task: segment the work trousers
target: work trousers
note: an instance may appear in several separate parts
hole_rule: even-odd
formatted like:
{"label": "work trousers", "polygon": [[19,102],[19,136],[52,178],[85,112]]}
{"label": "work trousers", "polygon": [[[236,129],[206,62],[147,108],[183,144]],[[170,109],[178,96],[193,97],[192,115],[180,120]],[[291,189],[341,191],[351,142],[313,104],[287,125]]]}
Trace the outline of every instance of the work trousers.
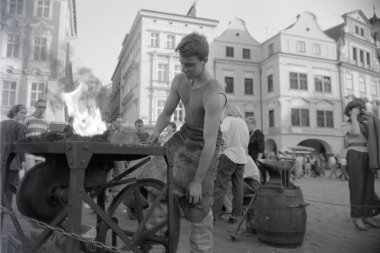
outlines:
{"label": "work trousers", "polygon": [[374,173],[368,168],[369,164],[369,157],[367,152],[361,152],[353,150],[349,150],[347,153],[347,169],[349,177],[350,202],[351,204],[351,218],[369,217],[373,216],[374,205],[378,204],[375,198],[374,185]]}
{"label": "work trousers", "polygon": [[232,192],[233,196],[232,205],[233,203],[232,216],[238,217],[242,215],[243,201],[243,185],[244,164],[237,164],[231,161],[226,155],[222,154],[219,158],[217,170],[217,174],[214,187],[213,212],[215,218],[219,217],[221,212],[229,181],[231,178],[232,186]]}

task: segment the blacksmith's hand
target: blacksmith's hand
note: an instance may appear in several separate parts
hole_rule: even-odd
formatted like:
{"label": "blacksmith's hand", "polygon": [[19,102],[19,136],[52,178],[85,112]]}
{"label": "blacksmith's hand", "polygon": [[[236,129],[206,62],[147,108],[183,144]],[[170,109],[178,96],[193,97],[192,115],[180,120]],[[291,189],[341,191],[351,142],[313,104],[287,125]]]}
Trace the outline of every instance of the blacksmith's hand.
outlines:
{"label": "blacksmith's hand", "polygon": [[187,191],[187,198],[190,204],[191,204],[195,205],[199,203],[202,197],[202,185],[201,183],[192,181],[189,185]]}

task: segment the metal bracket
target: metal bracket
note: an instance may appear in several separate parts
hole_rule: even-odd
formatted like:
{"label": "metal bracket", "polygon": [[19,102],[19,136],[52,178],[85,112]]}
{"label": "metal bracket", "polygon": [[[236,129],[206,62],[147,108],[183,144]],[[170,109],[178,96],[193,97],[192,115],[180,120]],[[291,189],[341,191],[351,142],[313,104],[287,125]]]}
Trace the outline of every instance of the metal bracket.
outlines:
{"label": "metal bracket", "polygon": [[93,154],[93,143],[83,142],[66,142],[65,145],[65,152],[68,165],[70,169],[85,169],[87,168]]}

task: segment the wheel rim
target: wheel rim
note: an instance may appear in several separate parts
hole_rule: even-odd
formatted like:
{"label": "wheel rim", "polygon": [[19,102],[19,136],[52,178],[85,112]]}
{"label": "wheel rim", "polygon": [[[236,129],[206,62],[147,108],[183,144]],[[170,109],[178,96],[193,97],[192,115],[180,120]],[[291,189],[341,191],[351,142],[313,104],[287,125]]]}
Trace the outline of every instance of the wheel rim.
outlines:
{"label": "wheel rim", "polygon": [[[162,190],[163,192],[165,185],[163,182],[153,179],[142,179],[128,185],[124,188],[119,193],[112,201],[107,211],[107,215],[113,219],[118,221],[118,225],[131,240],[135,244],[140,247],[143,252],[147,252],[153,248],[165,248],[167,252],[169,241],[169,236],[177,245],[179,237],[179,215],[175,215],[173,237],[169,235],[167,218],[167,203],[161,200],[158,205],[152,207],[154,201]],[[125,249],[125,243],[114,233],[111,230],[105,222],[101,222],[97,237],[97,241],[103,243],[108,246],[112,246],[118,249]],[[131,207],[135,207],[136,213],[136,220],[132,220],[128,215]],[[138,227],[145,219],[148,219],[147,224],[142,227],[142,231],[138,234],[136,231]],[[148,217],[148,212],[153,212],[153,215]],[[99,252],[106,252],[104,249]],[[175,207],[173,211],[177,210]]]}

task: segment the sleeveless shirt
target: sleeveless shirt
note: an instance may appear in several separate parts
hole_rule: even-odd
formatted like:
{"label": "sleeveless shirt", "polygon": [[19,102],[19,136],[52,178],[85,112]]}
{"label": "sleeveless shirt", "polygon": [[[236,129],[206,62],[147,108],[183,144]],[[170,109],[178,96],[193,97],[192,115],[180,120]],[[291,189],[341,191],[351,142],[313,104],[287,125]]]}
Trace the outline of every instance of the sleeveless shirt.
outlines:
{"label": "sleeveless shirt", "polygon": [[206,84],[198,88],[192,88],[190,85],[190,80],[182,73],[177,76],[178,81],[173,83],[173,84],[178,92],[185,109],[185,123],[193,127],[203,129],[204,125],[205,109],[205,105],[209,98],[217,94],[221,94],[226,97],[223,87],[214,79],[210,79]]}

